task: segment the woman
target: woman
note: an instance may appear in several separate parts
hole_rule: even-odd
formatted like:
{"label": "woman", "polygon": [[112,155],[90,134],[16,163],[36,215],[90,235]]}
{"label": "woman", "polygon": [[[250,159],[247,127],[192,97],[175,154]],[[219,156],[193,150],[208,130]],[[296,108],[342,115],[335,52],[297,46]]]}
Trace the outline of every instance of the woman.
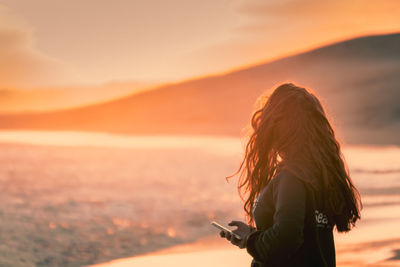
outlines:
{"label": "woman", "polygon": [[361,202],[359,194],[351,180],[338,142],[321,104],[315,95],[300,87],[289,83],[278,86],[259,110],[255,112],[251,119],[252,133],[246,147],[245,156],[236,174],[240,173],[238,189],[241,197],[244,201],[244,207],[248,220],[248,224],[233,220],[229,225],[238,227],[233,232],[241,236],[241,241],[228,233],[220,231],[220,236],[224,237],[240,248],[246,248],[248,253],[253,257],[252,266],[308,266],[336,266],[333,229],[336,225],[337,232],[348,232],[360,217]]}

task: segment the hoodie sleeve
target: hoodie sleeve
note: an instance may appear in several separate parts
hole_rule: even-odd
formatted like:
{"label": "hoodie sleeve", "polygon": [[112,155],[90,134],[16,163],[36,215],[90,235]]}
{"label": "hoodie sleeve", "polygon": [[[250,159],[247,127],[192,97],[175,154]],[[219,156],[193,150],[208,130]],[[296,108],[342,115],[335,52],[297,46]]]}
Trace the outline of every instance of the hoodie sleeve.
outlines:
{"label": "hoodie sleeve", "polygon": [[278,263],[283,262],[292,256],[302,244],[304,240],[303,232],[306,206],[306,188],[302,181],[287,171],[283,171],[276,176],[273,180],[273,184],[272,197],[275,209],[273,220],[273,226],[264,230],[258,230],[252,233],[248,238],[246,242],[246,248],[248,253],[256,260],[265,263],[269,262],[274,263]]}

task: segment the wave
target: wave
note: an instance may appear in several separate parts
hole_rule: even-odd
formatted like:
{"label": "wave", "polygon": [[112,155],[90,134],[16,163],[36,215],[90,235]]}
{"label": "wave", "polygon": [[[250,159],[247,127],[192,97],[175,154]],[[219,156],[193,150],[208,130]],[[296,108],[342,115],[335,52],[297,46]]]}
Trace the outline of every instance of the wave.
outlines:
{"label": "wave", "polygon": [[364,187],[359,188],[359,191],[364,195],[399,195],[400,193],[400,186],[394,186],[390,187]]}
{"label": "wave", "polygon": [[387,174],[400,173],[400,169],[352,169],[351,172],[356,173],[361,173],[378,174]]}

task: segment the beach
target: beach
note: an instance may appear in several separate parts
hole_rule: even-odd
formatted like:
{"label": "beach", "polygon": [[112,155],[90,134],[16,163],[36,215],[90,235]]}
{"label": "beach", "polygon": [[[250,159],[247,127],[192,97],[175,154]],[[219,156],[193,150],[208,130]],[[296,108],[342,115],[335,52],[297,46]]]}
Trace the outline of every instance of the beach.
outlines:
{"label": "beach", "polygon": [[[0,225],[2,240],[0,247],[0,266],[89,266],[97,264],[101,266],[153,266],[162,262],[169,262],[170,266],[185,266],[200,263],[210,266],[247,266],[251,260],[245,251],[233,247],[218,236],[218,230],[210,226],[210,221],[215,220],[224,224],[232,220],[245,220],[241,202],[237,194],[236,179],[226,182],[225,177],[235,172],[242,156],[243,143],[238,138],[187,136],[176,137],[164,136],[145,137],[104,135],[68,132],[19,132],[19,134],[2,132],[0,136],[0,186],[1,190]],[[344,234],[335,234],[337,266],[399,266],[400,233],[398,229],[400,222],[400,148],[395,146],[345,146],[343,150],[353,179],[360,191],[364,207],[361,220],[351,232]]]}

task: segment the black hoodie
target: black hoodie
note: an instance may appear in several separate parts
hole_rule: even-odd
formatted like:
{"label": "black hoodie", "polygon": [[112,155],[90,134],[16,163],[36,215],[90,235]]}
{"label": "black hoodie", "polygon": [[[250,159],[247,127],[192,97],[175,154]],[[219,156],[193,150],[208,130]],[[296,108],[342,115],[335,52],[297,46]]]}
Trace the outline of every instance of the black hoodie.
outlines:
{"label": "black hoodie", "polygon": [[283,169],[276,174],[266,187],[262,190],[258,196],[253,209],[254,218],[257,230],[248,237],[246,244],[246,248],[248,252],[253,258],[251,267],[273,267],[277,266],[286,267],[294,266],[299,267],[305,266],[310,267],[332,267],[336,266],[335,257],[335,251],[333,235],[333,225],[323,209],[320,201],[310,186],[298,178],[287,170]]}

